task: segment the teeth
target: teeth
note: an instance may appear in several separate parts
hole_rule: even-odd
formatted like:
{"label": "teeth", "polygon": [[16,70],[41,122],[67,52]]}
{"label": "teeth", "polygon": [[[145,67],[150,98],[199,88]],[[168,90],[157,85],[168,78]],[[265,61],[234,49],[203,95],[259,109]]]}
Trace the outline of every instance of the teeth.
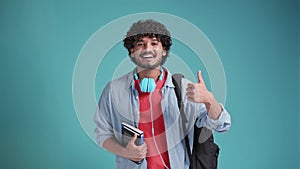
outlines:
{"label": "teeth", "polygon": [[144,55],[141,57],[148,58],[152,58],[154,56],[152,55]]}

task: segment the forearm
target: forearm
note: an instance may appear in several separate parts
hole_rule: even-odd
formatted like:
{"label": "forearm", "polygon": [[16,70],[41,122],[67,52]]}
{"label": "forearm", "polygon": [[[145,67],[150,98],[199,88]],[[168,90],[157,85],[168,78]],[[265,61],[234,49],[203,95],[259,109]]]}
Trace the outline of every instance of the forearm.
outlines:
{"label": "forearm", "polygon": [[112,153],[123,157],[127,158],[129,157],[126,157],[125,148],[119,144],[117,140],[114,138],[113,137],[106,139],[103,143],[103,147]]}
{"label": "forearm", "polygon": [[122,147],[114,137],[113,137],[106,139],[103,143],[103,147],[112,153],[122,157],[130,159],[134,161],[140,161],[146,157],[147,151],[147,147],[145,143],[139,146],[136,146],[135,143],[134,143],[137,137],[137,135],[135,135],[128,143],[126,147]]}
{"label": "forearm", "polygon": [[210,97],[209,101],[205,103],[205,104],[208,114],[209,117],[214,120],[218,119],[222,111],[222,107],[221,106],[217,101],[213,95],[214,94],[210,93]]}

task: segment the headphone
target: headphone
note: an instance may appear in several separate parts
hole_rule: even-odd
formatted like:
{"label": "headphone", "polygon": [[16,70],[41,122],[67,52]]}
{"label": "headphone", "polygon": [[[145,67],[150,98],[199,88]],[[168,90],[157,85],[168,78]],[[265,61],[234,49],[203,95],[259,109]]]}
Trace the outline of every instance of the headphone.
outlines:
{"label": "headphone", "polygon": [[[150,93],[154,91],[156,87],[156,84],[154,79],[152,78],[142,78],[141,82],[139,83],[141,91],[143,92],[147,92]],[[164,69],[160,68],[161,73],[159,77],[159,81],[161,81],[163,78],[163,70]],[[136,69],[134,71],[134,79],[137,80],[139,79],[138,76]]]}
{"label": "headphone", "polygon": [[[140,89],[142,92],[146,92],[150,93],[150,107],[151,125],[151,132],[154,143],[156,149],[159,154],[159,156],[164,165],[166,169],[169,169],[166,164],[162,156],[155,139],[154,128],[154,122],[152,106],[152,92],[155,90],[156,86],[155,80],[152,78],[142,78],[142,79],[139,84],[140,85]],[[161,73],[159,77],[159,81],[161,81],[162,80],[164,76],[163,77],[164,72],[162,67],[160,67],[160,71]],[[134,79],[137,80],[139,79],[138,76],[136,68],[134,71]]]}
{"label": "headphone", "polygon": [[151,132],[154,144],[157,151],[161,160],[162,161],[165,168],[168,169],[169,169],[165,162],[159,149],[155,138],[155,134],[154,131],[155,133],[154,122],[153,114],[152,105],[152,93],[150,93],[150,109],[151,125],[152,130]]}

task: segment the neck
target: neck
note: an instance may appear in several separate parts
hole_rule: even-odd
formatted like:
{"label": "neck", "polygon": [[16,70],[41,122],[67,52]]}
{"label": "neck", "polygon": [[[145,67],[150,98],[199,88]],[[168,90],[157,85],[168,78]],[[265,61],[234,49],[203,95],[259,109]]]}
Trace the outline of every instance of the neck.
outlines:
{"label": "neck", "polygon": [[144,77],[148,78],[152,78],[156,80],[158,80],[156,79],[160,76],[161,72],[159,67],[154,69],[149,69],[137,70],[139,77],[140,78],[146,78]]}

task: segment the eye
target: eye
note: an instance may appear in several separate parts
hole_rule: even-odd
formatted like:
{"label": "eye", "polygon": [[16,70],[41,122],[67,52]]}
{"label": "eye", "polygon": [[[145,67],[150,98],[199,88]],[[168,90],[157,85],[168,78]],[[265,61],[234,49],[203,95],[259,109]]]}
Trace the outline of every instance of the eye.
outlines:
{"label": "eye", "polygon": [[158,44],[158,42],[154,41],[156,42],[152,42],[151,45],[153,46],[157,46]]}
{"label": "eye", "polygon": [[140,47],[144,46],[144,43],[142,42],[138,42],[137,41],[136,46]]}

